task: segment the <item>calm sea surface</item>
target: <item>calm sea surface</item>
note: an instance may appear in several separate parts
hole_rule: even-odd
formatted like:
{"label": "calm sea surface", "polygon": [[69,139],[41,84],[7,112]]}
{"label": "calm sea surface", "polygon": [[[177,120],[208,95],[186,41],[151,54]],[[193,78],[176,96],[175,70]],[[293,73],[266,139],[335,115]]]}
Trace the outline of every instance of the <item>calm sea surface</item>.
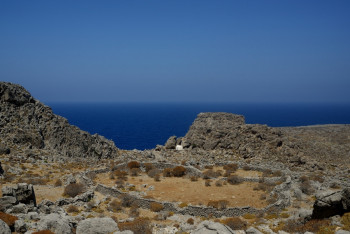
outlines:
{"label": "calm sea surface", "polygon": [[184,136],[199,112],[227,112],[245,115],[246,123],[253,123],[266,124],[270,126],[297,126],[321,124],[350,124],[350,104],[238,104],[237,103],[231,104],[162,104],[156,103],[152,104],[108,103],[103,104],[71,103],[48,103],[55,113],[68,119],[69,123],[77,126],[83,130],[90,132],[92,134],[97,133],[115,141],[116,146],[122,149],[149,149],[153,148],[158,144],[164,144],[171,135]]}

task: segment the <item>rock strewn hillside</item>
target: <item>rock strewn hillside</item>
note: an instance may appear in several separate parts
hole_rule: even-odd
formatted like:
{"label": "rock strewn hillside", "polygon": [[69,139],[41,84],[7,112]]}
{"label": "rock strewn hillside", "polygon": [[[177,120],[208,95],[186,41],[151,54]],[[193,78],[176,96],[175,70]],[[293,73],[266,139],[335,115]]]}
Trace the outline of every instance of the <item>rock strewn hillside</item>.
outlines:
{"label": "rock strewn hillside", "polygon": [[107,158],[117,156],[118,150],[113,141],[108,140],[98,134],[92,135],[74,126],[70,125],[66,119],[53,113],[51,109],[32,97],[30,93],[22,87],[13,83],[0,82],[0,149],[1,153],[25,149],[31,149],[46,150],[51,154],[72,157],[86,157]]}
{"label": "rock strewn hillside", "polygon": [[180,143],[186,148],[198,148],[206,150],[215,150],[220,149],[233,151],[237,155],[247,158],[256,157],[261,157],[267,159],[278,158],[279,161],[284,162],[291,163],[296,165],[315,162],[319,162],[341,164],[344,166],[349,163],[350,153],[350,125],[328,125],[301,127],[292,127],[276,128],[258,124],[245,124],[244,116],[227,113],[200,113],[195,120],[185,137],[178,139],[176,143]]}

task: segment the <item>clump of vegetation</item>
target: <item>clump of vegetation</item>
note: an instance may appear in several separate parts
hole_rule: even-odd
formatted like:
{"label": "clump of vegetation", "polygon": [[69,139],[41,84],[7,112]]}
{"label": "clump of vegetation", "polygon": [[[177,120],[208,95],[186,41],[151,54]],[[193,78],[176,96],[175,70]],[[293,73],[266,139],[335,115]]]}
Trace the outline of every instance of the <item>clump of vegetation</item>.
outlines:
{"label": "clump of vegetation", "polygon": [[129,230],[133,232],[135,234],[152,234],[152,229],[150,223],[151,223],[149,219],[147,218],[137,218],[130,222],[118,223],[118,229],[119,227],[120,231]]}
{"label": "clump of vegetation", "polygon": [[243,182],[243,178],[239,176],[235,175],[229,175],[231,176],[227,177],[227,182],[232,185],[237,185],[242,183]]}
{"label": "clump of vegetation", "polygon": [[221,170],[215,171],[211,169],[208,170],[207,169],[204,173],[203,171],[203,179],[218,178],[216,177],[222,176],[222,172]]}
{"label": "clump of vegetation", "polygon": [[226,209],[229,203],[227,200],[219,200],[215,201],[217,200],[213,201],[215,200],[210,200],[207,205],[207,206],[215,208],[221,210]]}
{"label": "clump of vegetation", "polygon": [[133,168],[131,169],[130,170],[130,175],[133,176],[138,176],[141,171],[139,168]]}
{"label": "clump of vegetation", "polygon": [[134,218],[137,217],[139,217],[140,214],[137,204],[133,203],[129,211],[129,215]]}
{"label": "clump of vegetation", "polygon": [[253,214],[247,213],[242,216],[244,219],[254,219],[257,217]]}
{"label": "clump of vegetation", "polygon": [[131,197],[131,196],[127,194],[123,194],[121,197],[121,203],[123,207],[131,207],[131,205],[132,205],[134,201],[133,197]]}
{"label": "clump of vegetation", "polygon": [[194,223],[194,219],[193,218],[189,218],[187,221],[188,224],[193,225]]}
{"label": "clump of vegetation", "polygon": [[163,171],[163,177],[171,177],[172,175],[172,169],[170,168],[165,168]]}
{"label": "clump of vegetation", "polygon": [[247,165],[244,165],[243,168],[243,170],[248,171],[252,170],[251,166]]}
{"label": "clump of vegetation", "polygon": [[79,211],[78,207],[73,205],[71,205],[67,208],[67,212],[70,213],[78,213]]}
{"label": "clump of vegetation", "polygon": [[161,173],[162,172],[158,169],[150,169],[147,173],[149,177],[153,178]]}
{"label": "clump of vegetation", "polygon": [[115,199],[113,200],[109,203],[107,208],[109,211],[116,212],[120,211],[124,208],[122,208],[122,203],[119,201]]}
{"label": "clump of vegetation", "polygon": [[15,221],[19,219],[15,216],[2,212],[0,212],[0,219],[3,221],[12,229],[14,228]]}
{"label": "clump of vegetation", "polygon": [[178,206],[179,208],[183,208],[188,206],[188,204],[184,202],[180,203]]}
{"label": "clump of vegetation", "polygon": [[247,222],[244,221],[237,217],[231,217],[226,219],[225,219],[221,222],[224,224],[228,226],[233,230],[245,230],[247,227]]}
{"label": "clump of vegetation", "polygon": [[198,177],[196,176],[191,176],[190,179],[192,182],[198,181]]}
{"label": "clump of vegetation", "polygon": [[232,164],[228,164],[223,167],[223,169],[227,172],[225,173],[226,177],[231,174],[237,171],[238,169],[238,164],[234,163],[230,163]]}
{"label": "clump of vegetation", "polygon": [[63,196],[65,196],[72,197],[72,198],[84,192],[85,190],[85,186],[83,184],[79,183],[74,183],[67,185],[64,190]]}
{"label": "clump of vegetation", "polygon": [[152,163],[145,163],[143,164],[146,172],[147,173],[153,169],[154,169],[154,167]]}
{"label": "clump of vegetation", "polygon": [[59,179],[57,179],[54,184],[55,187],[59,187],[63,185],[62,181]]}
{"label": "clump of vegetation", "polygon": [[350,212],[346,213],[342,216],[341,221],[341,222],[344,226],[343,229],[346,230],[350,231]]}
{"label": "clump of vegetation", "polygon": [[140,163],[136,161],[130,161],[127,165],[128,168],[131,169],[136,168],[140,168]]}
{"label": "clump of vegetation", "polygon": [[127,177],[128,173],[126,171],[116,170],[115,172],[114,170],[114,174],[118,179],[122,180],[127,181]]}
{"label": "clump of vegetation", "polygon": [[319,220],[313,220],[308,221],[304,224],[302,223],[298,220],[287,220],[282,228],[282,230],[290,233],[303,233],[307,232],[320,233],[324,233],[328,234],[335,233],[335,226],[331,225],[331,221],[327,219]]}
{"label": "clump of vegetation", "polygon": [[210,185],[211,187],[211,180],[207,179],[206,181],[205,179],[205,186],[209,187]]}
{"label": "clump of vegetation", "polygon": [[154,177],[154,181],[159,182],[160,180],[160,174],[156,174]]}
{"label": "clump of vegetation", "polygon": [[312,195],[314,192],[314,190],[309,180],[305,180],[307,181],[303,181],[300,186],[301,191],[306,194],[308,195]]}
{"label": "clump of vegetation", "polygon": [[164,206],[161,204],[156,202],[152,202],[150,205],[150,210],[154,212],[158,212],[164,209]]}
{"label": "clump of vegetation", "polygon": [[215,186],[220,187],[224,186],[223,185],[223,182],[221,180],[217,180],[215,183]]}
{"label": "clump of vegetation", "polygon": [[178,177],[180,177],[184,176],[186,172],[186,168],[182,166],[176,166],[176,167],[172,169],[172,172],[173,176]]}

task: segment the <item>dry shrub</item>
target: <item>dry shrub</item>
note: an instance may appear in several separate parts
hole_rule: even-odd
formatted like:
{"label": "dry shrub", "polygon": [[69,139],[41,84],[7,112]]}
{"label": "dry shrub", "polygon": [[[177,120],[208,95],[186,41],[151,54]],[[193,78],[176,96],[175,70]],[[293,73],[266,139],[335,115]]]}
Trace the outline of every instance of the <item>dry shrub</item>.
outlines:
{"label": "dry shrub", "polygon": [[156,177],[155,176],[160,174],[162,172],[158,169],[154,168],[154,169],[149,170],[147,173],[148,176],[152,178]]}
{"label": "dry shrub", "polygon": [[109,179],[114,180],[115,179],[114,172],[110,172],[109,175]]}
{"label": "dry shrub", "polygon": [[130,170],[130,175],[133,176],[138,176],[141,171],[139,168],[133,168],[131,169]]}
{"label": "dry shrub", "polygon": [[73,183],[71,184],[70,184],[65,187],[63,195],[65,196],[74,197],[84,192],[85,188],[86,187],[82,184],[80,183]]}
{"label": "dry shrub", "polygon": [[163,171],[163,177],[171,177],[172,175],[172,169],[170,168],[165,168]]}
{"label": "dry shrub", "polygon": [[34,232],[31,234],[55,234],[55,233],[49,230],[42,230],[40,231]]}
{"label": "dry shrub", "polygon": [[243,165],[243,170],[248,171],[252,170],[252,169],[249,165],[245,165],[244,167]]}
{"label": "dry shrub", "polygon": [[126,182],[128,173],[126,171],[116,170],[114,173],[115,177],[116,175],[118,179],[125,180]]}
{"label": "dry shrub", "polygon": [[121,197],[121,203],[123,207],[131,207],[131,205],[132,205],[134,201],[133,197],[131,197],[131,196],[127,194],[123,194]]}
{"label": "dry shrub", "polygon": [[244,221],[237,217],[232,217],[228,218],[222,221],[223,223],[224,224],[228,226],[233,230],[245,230],[247,226],[247,222]]}
{"label": "dry shrub", "polygon": [[262,176],[265,177],[270,177],[273,173],[271,169],[264,169],[263,172]]}
{"label": "dry shrub", "polygon": [[125,184],[125,181],[122,179],[117,179],[116,182],[115,181],[117,187],[119,188],[123,188]]}
{"label": "dry shrub", "polygon": [[238,170],[238,164],[232,163],[233,164],[228,164],[223,167],[223,168],[226,172],[227,175],[228,173],[228,175],[232,173],[233,173]]}
{"label": "dry shrub", "polygon": [[227,182],[231,184],[232,185],[237,185],[242,183],[243,182],[243,178],[239,176],[235,175],[231,175],[227,178]]}
{"label": "dry shrub", "polygon": [[188,206],[188,204],[184,202],[180,203],[178,206],[179,208],[183,208]]}
{"label": "dry shrub", "polygon": [[322,220],[315,220],[317,219],[308,221],[304,224],[297,220],[287,220],[283,228],[284,231],[292,233],[303,233],[307,232],[320,233],[328,234],[335,233],[335,226],[331,226],[331,221],[326,219]]}
{"label": "dry shrub", "polygon": [[210,185],[211,187],[211,180],[207,179],[206,181],[205,179],[205,186],[209,187]]}
{"label": "dry shrub", "polygon": [[172,172],[173,176],[177,177],[181,177],[185,175],[186,171],[186,170],[187,169],[182,166],[176,166],[176,167],[172,169]]}
{"label": "dry shrub", "polygon": [[154,212],[158,212],[164,209],[164,206],[161,204],[156,202],[152,202],[150,205],[150,210]]}
{"label": "dry shrub", "polygon": [[217,180],[215,183],[216,186],[218,187],[222,187],[223,183],[221,180]]}
{"label": "dry shrub", "polygon": [[213,165],[207,165],[203,167],[206,169],[213,169]]}
{"label": "dry shrub", "polygon": [[190,179],[192,182],[198,181],[198,177],[196,176],[191,176]]}
{"label": "dry shrub", "polygon": [[226,209],[229,203],[227,200],[221,200],[215,201],[211,200],[209,201],[207,206],[215,208],[221,210]]}
{"label": "dry shrub", "polygon": [[208,169],[210,170],[205,170],[207,171],[203,172],[203,178],[205,179],[216,178],[222,175],[222,171],[218,170],[219,171],[215,171],[211,169]]}
{"label": "dry shrub", "polygon": [[140,163],[136,161],[132,161],[128,163],[127,166],[129,169],[138,168],[140,168]]}
{"label": "dry shrub", "polygon": [[129,212],[129,216],[133,217],[134,218],[139,217],[140,213],[138,207],[134,204],[133,204],[130,209]]}
{"label": "dry shrub", "polygon": [[253,214],[247,213],[242,216],[244,219],[254,219],[257,217]]}
{"label": "dry shrub", "polygon": [[348,231],[350,231],[350,212],[349,212],[347,213],[346,213],[342,216],[341,221],[341,223],[345,226],[342,228]]}
{"label": "dry shrub", "polygon": [[107,208],[109,211],[116,212],[120,211],[124,208],[122,208],[122,203],[119,201],[115,199],[113,200],[109,203]]}
{"label": "dry shrub", "polygon": [[118,228],[119,226],[120,231],[129,230],[133,232],[135,233],[133,234],[152,234],[152,229],[150,223],[151,223],[149,219],[147,218],[135,218],[134,221],[122,223],[118,223]]}
{"label": "dry shrub", "polygon": [[86,176],[93,181],[95,180],[97,176],[95,172],[89,172],[85,174],[87,175]]}
{"label": "dry shrub", "polygon": [[78,207],[73,205],[71,205],[67,208],[67,212],[70,213],[78,213],[79,211]]}
{"label": "dry shrub", "polygon": [[154,177],[154,181],[159,182],[160,180],[160,174],[156,174]]}
{"label": "dry shrub", "polygon": [[62,186],[63,183],[62,182],[60,179],[57,179],[54,184],[55,187],[59,187]]}
{"label": "dry shrub", "polygon": [[309,180],[305,180],[307,181],[302,182],[300,186],[301,191],[305,194],[310,195],[312,195],[314,193],[314,189],[313,189],[312,185],[311,185]]}
{"label": "dry shrub", "polygon": [[305,175],[302,176],[298,179],[302,182],[308,181],[310,179]]}
{"label": "dry shrub", "polygon": [[13,228],[16,220],[17,220],[19,219],[15,216],[2,212],[0,212],[0,219],[6,223],[10,228]]}
{"label": "dry shrub", "polygon": [[194,223],[194,222],[193,218],[189,218],[187,221],[188,224],[193,225]]}
{"label": "dry shrub", "polygon": [[152,163],[144,163],[144,167],[147,174],[150,170],[154,169],[154,167]]}

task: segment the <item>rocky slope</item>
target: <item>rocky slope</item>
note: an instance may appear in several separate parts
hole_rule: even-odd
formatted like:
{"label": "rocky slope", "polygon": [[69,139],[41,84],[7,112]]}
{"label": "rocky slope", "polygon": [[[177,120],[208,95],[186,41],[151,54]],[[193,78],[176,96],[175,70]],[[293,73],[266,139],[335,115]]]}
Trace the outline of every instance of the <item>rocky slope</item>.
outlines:
{"label": "rocky slope", "polygon": [[299,166],[305,164],[312,166],[316,163],[320,167],[325,167],[333,165],[340,165],[349,167],[350,149],[350,125],[329,125],[298,127],[290,127],[276,128],[258,124],[246,124],[243,116],[227,113],[200,113],[195,120],[186,135],[182,138],[170,137],[165,146],[166,149],[174,149],[176,145],[182,145],[182,148],[190,150],[199,149],[207,151],[215,151],[220,150],[229,151],[233,154],[245,159],[254,158],[274,160],[291,165]]}
{"label": "rocky slope", "polygon": [[54,114],[51,109],[32,97],[30,93],[22,87],[13,83],[0,82],[0,154],[14,152],[18,153],[27,150],[35,154],[40,154],[46,152],[46,154],[73,157],[86,157],[105,158],[114,157],[119,153],[113,141],[108,140],[98,134],[92,135],[74,126],[70,125],[66,119]]}

